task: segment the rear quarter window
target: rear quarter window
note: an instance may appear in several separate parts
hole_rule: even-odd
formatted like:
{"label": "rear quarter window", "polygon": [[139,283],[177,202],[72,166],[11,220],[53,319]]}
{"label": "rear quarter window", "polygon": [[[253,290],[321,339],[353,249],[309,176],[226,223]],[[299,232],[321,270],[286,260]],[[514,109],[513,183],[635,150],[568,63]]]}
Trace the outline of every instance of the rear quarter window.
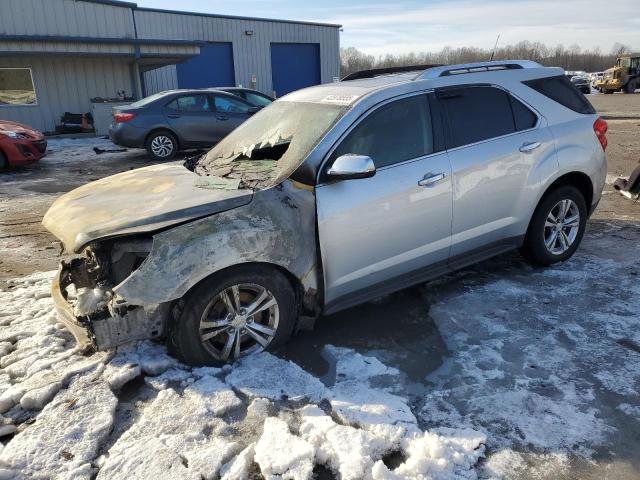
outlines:
{"label": "rear quarter window", "polygon": [[515,124],[516,130],[519,131],[526,130],[535,127],[537,120],[537,116],[530,109],[517,99],[510,95],[509,98],[510,98]]}
{"label": "rear quarter window", "polygon": [[596,111],[587,99],[575,86],[570,80],[563,75],[558,76],[549,77],[525,81],[523,83],[534,90],[575,112],[583,114],[595,114]]}

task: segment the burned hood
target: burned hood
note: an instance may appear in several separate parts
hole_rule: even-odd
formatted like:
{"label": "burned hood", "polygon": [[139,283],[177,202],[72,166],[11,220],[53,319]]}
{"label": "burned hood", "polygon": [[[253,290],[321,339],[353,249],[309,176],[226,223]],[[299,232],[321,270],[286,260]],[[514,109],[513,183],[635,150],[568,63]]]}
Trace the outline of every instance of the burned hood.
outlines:
{"label": "burned hood", "polygon": [[212,177],[201,177],[185,168],[180,161],[167,164],[156,165],[122,173],[93,182],[76,189],[58,198],[49,209],[43,220],[43,225],[62,241],[67,251],[79,252],[84,246],[93,241],[127,234],[152,232],[170,226],[235,208],[249,203],[254,195],[252,190],[239,190],[236,185],[227,183],[223,179]]}

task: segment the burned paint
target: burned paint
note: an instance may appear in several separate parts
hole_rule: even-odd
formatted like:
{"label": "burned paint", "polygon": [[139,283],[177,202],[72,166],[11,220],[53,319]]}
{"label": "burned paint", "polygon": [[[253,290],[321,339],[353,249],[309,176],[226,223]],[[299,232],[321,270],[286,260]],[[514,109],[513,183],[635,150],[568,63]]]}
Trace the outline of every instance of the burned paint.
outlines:
{"label": "burned paint", "polygon": [[[114,287],[114,292],[132,304],[156,304],[179,299],[197,283],[214,273],[232,266],[252,262],[272,264],[284,269],[299,280],[305,293],[318,290],[315,201],[315,197],[312,191],[296,187],[289,179],[274,188],[255,192],[253,201],[249,204],[158,233],[154,236],[152,249],[141,266],[120,284]],[[285,201],[290,203],[297,208],[277,208]]]}
{"label": "burned paint", "polygon": [[151,232],[179,223],[199,218],[249,203],[252,195],[252,190],[236,190],[199,188],[198,184],[203,178],[185,168],[178,162],[156,165],[126,172],[89,183],[58,198],[44,216],[43,225],[64,243],[67,252],[79,252],[92,241],[134,233]]}

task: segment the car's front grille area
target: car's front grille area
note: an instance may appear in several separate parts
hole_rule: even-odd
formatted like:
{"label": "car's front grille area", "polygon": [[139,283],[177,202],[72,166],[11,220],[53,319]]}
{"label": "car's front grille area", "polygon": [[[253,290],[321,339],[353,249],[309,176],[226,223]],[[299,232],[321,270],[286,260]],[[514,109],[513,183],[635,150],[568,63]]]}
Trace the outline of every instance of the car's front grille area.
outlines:
{"label": "car's front grille area", "polygon": [[45,153],[47,146],[47,141],[45,140],[39,140],[41,141],[36,141],[32,142],[35,148],[41,153]]}

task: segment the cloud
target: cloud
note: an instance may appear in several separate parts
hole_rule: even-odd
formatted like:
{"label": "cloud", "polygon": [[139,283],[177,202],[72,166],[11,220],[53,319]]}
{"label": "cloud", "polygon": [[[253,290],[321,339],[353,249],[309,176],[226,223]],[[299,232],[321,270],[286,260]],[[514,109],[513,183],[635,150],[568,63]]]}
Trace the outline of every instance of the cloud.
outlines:
{"label": "cloud", "polygon": [[600,47],[607,52],[616,41],[638,47],[640,22],[636,1],[610,1],[604,9],[601,1],[591,0],[546,0],[502,1],[498,0],[478,1],[461,0],[438,3],[403,10],[398,2],[396,12],[379,11],[374,7],[363,8],[360,12],[342,12],[337,16],[323,19],[333,23],[341,23],[344,28],[341,41],[342,46],[355,46],[370,54],[395,53],[414,51],[434,51],[446,46],[472,46],[491,48],[497,35],[501,34],[501,44],[516,43],[523,40],[540,41],[549,44],[579,45],[584,48]]}

